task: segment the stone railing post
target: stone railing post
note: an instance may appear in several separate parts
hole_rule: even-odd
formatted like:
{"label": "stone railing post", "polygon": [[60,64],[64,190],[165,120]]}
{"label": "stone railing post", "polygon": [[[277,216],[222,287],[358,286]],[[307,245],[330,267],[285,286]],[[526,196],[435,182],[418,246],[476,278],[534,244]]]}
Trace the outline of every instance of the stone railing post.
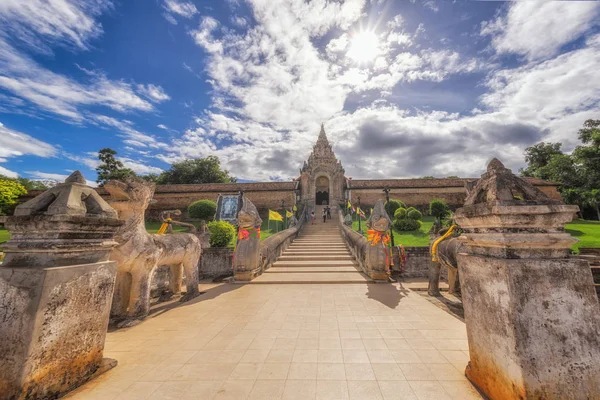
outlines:
{"label": "stone railing post", "polygon": [[234,279],[240,281],[249,281],[261,273],[260,242],[260,228],[262,221],[255,206],[248,198],[244,196],[242,207],[237,216],[237,222],[239,230],[233,261]]}
{"label": "stone railing post", "polygon": [[6,219],[5,225],[11,233],[11,239],[3,246],[6,253],[4,264],[0,265],[0,387],[1,397],[9,399],[40,398],[54,398],[80,385],[95,375],[116,365],[115,360],[103,360],[103,351],[117,269],[116,263],[108,261],[111,248],[117,243],[111,240],[121,223],[117,218],[117,213],[88,185],[77,170],[65,182],[16,207],[15,215]]}
{"label": "stone railing post", "polygon": [[365,261],[367,272],[370,278],[377,282],[389,282],[389,268],[392,262],[392,252],[387,242],[389,241],[389,231],[391,224],[391,220],[386,211],[382,200],[377,200],[372,212],[366,223],[369,229],[367,243]]}
{"label": "stone railing post", "polygon": [[465,372],[467,376],[489,399],[585,399],[600,398],[600,309],[594,289],[589,267],[586,262],[570,257],[570,247],[577,241],[564,231],[564,225],[570,221],[578,208],[551,199],[528,183],[515,176],[494,158],[481,179],[470,189],[464,207],[456,211],[455,220],[463,230],[464,247],[458,257],[459,274],[469,343],[470,361]]}

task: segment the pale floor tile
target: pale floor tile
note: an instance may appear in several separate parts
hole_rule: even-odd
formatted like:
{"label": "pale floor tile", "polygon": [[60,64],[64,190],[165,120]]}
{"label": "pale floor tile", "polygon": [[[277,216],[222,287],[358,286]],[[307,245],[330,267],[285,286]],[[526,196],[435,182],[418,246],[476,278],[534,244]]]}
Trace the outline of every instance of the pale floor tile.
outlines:
{"label": "pale floor tile", "polygon": [[235,368],[230,375],[228,379],[233,380],[248,380],[246,379],[255,380],[258,378],[259,373],[263,366],[263,364],[259,363],[238,363]]}
{"label": "pale floor tile", "polygon": [[317,363],[310,363],[302,362],[300,363],[291,363],[290,366],[287,378],[289,380],[313,380],[317,378]]}
{"label": "pale floor tile", "polygon": [[278,400],[282,398],[284,392],[285,384],[286,380],[257,380],[254,385],[248,399],[253,400]]}
{"label": "pale floor tile", "polygon": [[287,380],[285,385],[283,397],[281,397],[285,400],[308,400],[316,398],[316,380]]}
{"label": "pale floor tile", "polygon": [[347,350],[352,350],[356,349],[363,350],[365,349],[363,342],[361,339],[350,339],[345,338],[341,339],[341,345],[342,349]]}
{"label": "pale floor tile", "polygon": [[407,338],[406,340],[412,349],[417,350],[435,350],[433,343],[426,339]]}
{"label": "pale floor tile", "polygon": [[136,382],[131,385],[124,391],[116,397],[116,399],[123,400],[141,400],[148,399],[152,394],[155,391],[162,385],[162,382]]}
{"label": "pale floor tile", "polygon": [[403,350],[412,349],[407,341],[407,339],[384,339],[385,342],[387,346],[390,350]]}
{"label": "pale floor tile", "polygon": [[360,332],[356,329],[340,329],[339,334],[341,339],[360,339]]}
{"label": "pale floor tile", "polygon": [[240,362],[245,363],[261,363],[265,361],[271,350],[266,349],[262,349],[258,350],[254,349],[247,349],[244,354],[240,360]]}
{"label": "pale floor tile", "polygon": [[204,363],[213,364],[211,363],[223,364],[238,363],[243,356],[244,352],[237,350],[199,350],[193,357],[189,359],[187,363]]}
{"label": "pale floor tile", "polygon": [[406,338],[423,339],[424,337],[420,331],[416,329],[408,329],[404,330],[399,331],[402,336],[402,337]]}
{"label": "pale floor tile", "polygon": [[272,349],[269,353],[265,361],[267,363],[288,363],[292,362],[294,351],[293,349]]}
{"label": "pale floor tile", "polygon": [[139,378],[139,381],[145,381],[149,382],[153,381],[158,382],[162,382],[170,380],[171,376],[184,365],[182,364],[160,364]]}
{"label": "pale floor tile", "polygon": [[382,338],[387,338],[391,339],[400,338],[404,338],[398,329],[380,329],[380,331]]}
{"label": "pale floor tile", "polygon": [[341,349],[341,343],[340,339],[335,338],[337,339],[319,339],[318,345],[319,347],[317,348],[327,350]]}
{"label": "pale floor tile", "polygon": [[316,363],[318,360],[318,350],[314,349],[296,349],[292,361],[294,363],[300,363],[304,362],[311,363]]}
{"label": "pale floor tile", "polygon": [[419,400],[451,400],[446,391],[440,383],[436,381],[408,381],[411,387]]}
{"label": "pale floor tile", "polygon": [[190,381],[203,380],[223,380],[227,379],[237,364],[185,364],[171,376],[170,380]]}
{"label": "pale floor tile", "polygon": [[349,396],[350,400],[381,400],[383,399],[378,383],[375,381],[347,381]]}
{"label": "pale floor tile", "polygon": [[370,361],[367,352],[364,350],[343,350],[343,353],[344,363],[370,363]]}
{"label": "pale floor tile", "polygon": [[390,351],[386,349],[387,350],[367,350],[367,354],[369,359],[371,363],[395,363],[395,360],[393,355]]}
{"label": "pale floor tile", "polygon": [[249,344],[251,345],[247,348],[250,349],[268,349],[270,350],[273,346],[276,339],[274,338],[256,338]]}
{"label": "pale floor tile", "polygon": [[415,353],[418,355],[422,362],[427,364],[434,363],[448,363],[447,359],[437,350],[423,350],[415,349]]}
{"label": "pale floor tile", "polygon": [[336,350],[320,349],[318,352],[318,362],[321,363],[344,363],[342,351],[340,350]]}
{"label": "pale floor tile", "polygon": [[297,339],[296,348],[301,350],[306,349],[315,350],[319,349],[319,340],[318,338],[314,338],[302,339],[298,338],[300,339]]}
{"label": "pale floor tile", "polygon": [[431,371],[435,378],[440,381],[461,381],[465,380],[465,376],[456,369],[453,365],[447,363],[445,364],[427,364],[427,366]]}
{"label": "pale floor tile", "polygon": [[152,394],[149,398],[151,400],[180,400],[188,390],[192,383],[193,382],[181,381],[171,381],[169,382],[165,382],[155,391]]}
{"label": "pale floor tile", "polygon": [[240,400],[247,399],[254,385],[255,381],[251,380],[228,380],[223,383],[214,397],[215,400]]}
{"label": "pale floor tile", "polygon": [[345,380],[346,378],[344,364],[334,363],[318,363],[317,378],[319,380]]}
{"label": "pale floor tile", "polygon": [[340,338],[340,334],[338,329],[330,330],[323,330],[322,328],[319,332],[319,338],[322,339],[338,339]]}
{"label": "pale floor tile", "polygon": [[416,395],[407,381],[379,381],[378,383],[383,396],[384,400],[418,400]]}
{"label": "pale floor tile", "polygon": [[368,339],[363,339],[363,342],[365,349],[370,350],[377,350],[388,349],[386,344],[384,340],[381,338],[372,338]]}
{"label": "pale floor tile", "polygon": [[404,375],[407,381],[436,381],[436,378],[426,364],[398,364]]}
{"label": "pale floor tile", "polygon": [[384,363],[382,364],[370,364],[374,372],[375,376],[377,380],[396,380],[405,381],[406,379],[400,367],[395,364]]}
{"label": "pale floor tile", "polygon": [[344,364],[345,371],[346,375],[346,379],[349,381],[354,380],[376,380],[371,364]]}
{"label": "pale floor tile", "polygon": [[391,351],[391,353],[398,364],[418,364],[422,363],[422,362],[415,351],[411,349],[407,349],[403,350],[399,350]]}
{"label": "pale floor tile", "polygon": [[347,383],[345,380],[334,381],[324,380],[318,380],[316,386],[316,400],[345,400],[349,398]]}
{"label": "pale floor tile", "polygon": [[280,338],[276,338],[274,343],[272,347],[274,349],[295,349],[297,342],[298,339]]}
{"label": "pale floor tile", "polygon": [[470,359],[469,355],[464,352],[465,351],[457,350],[440,350],[440,352],[449,362],[454,363],[462,363],[466,366],[468,362]]}
{"label": "pale floor tile", "polygon": [[455,400],[480,400],[483,398],[472,385],[468,381],[465,380],[461,381],[444,381],[440,383],[444,388],[450,397]]}
{"label": "pale floor tile", "polygon": [[319,337],[319,330],[318,326],[314,329],[302,329],[300,330],[298,338],[301,339],[318,339]]}
{"label": "pale floor tile", "polygon": [[262,380],[286,380],[290,367],[290,363],[265,363],[262,367],[260,371],[257,379]]}

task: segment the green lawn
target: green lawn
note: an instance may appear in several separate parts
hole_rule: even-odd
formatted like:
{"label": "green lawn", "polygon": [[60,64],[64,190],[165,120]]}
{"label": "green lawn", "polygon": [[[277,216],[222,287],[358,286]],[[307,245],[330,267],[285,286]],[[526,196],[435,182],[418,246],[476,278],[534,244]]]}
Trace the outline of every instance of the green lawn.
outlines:
{"label": "green lawn", "polygon": [[566,225],[566,231],[581,241],[572,248],[577,250],[579,247],[590,248],[600,248],[600,221],[591,221],[578,219]]}
{"label": "green lawn", "polygon": [[[405,231],[401,232],[394,229],[393,232],[395,245],[401,244],[406,247],[429,247],[429,237],[428,233],[434,221],[434,218],[429,216],[425,216],[422,221],[422,225],[419,231]],[[365,237],[368,229],[365,224],[365,220],[362,219],[361,226]],[[354,231],[358,231],[358,221],[354,221],[352,226]]]}

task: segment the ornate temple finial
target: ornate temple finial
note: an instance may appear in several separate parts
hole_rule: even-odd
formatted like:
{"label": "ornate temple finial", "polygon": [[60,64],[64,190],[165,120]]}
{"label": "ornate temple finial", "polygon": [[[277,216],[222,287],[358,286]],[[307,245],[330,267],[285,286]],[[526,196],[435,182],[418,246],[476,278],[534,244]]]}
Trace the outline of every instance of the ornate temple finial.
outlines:
{"label": "ornate temple finial", "polygon": [[321,129],[319,134],[318,141],[325,141],[327,144],[328,142],[328,141],[324,127],[324,123],[321,124]]}
{"label": "ornate temple finial", "polygon": [[496,158],[493,158],[489,163],[487,167],[487,171],[488,173],[502,171],[506,169],[504,165],[501,161]]}

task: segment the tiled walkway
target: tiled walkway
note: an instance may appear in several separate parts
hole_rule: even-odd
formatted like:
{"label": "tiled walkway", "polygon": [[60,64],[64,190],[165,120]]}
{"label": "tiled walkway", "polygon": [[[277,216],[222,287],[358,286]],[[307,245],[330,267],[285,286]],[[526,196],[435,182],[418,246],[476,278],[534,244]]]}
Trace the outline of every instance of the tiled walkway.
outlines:
{"label": "tiled walkway", "polygon": [[120,361],[117,367],[73,393],[70,399],[313,399],[457,399],[464,400],[481,398],[462,374],[468,360],[465,325],[418,295],[392,284],[313,285],[242,285],[224,284],[208,290],[205,295],[155,317],[151,317],[138,326],[108,334],[105,355]]}

